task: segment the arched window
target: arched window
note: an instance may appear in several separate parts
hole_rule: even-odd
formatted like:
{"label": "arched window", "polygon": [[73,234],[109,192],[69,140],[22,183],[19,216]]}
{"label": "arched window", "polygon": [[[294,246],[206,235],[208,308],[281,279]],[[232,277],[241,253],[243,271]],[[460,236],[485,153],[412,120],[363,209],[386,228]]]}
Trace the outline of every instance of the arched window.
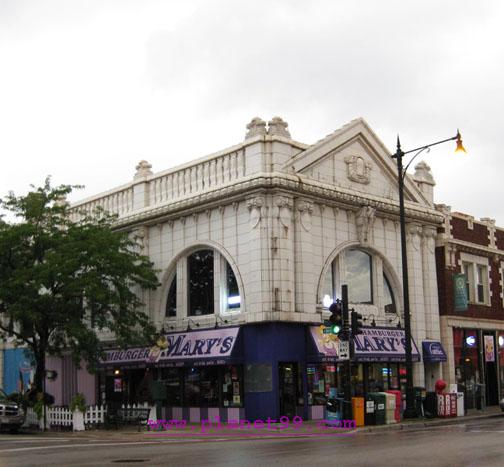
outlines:
{"label": "arched window", "polygon": [[177,310],[177,275],[175,274],[172,278],[169,290],[167,299],[165,317],[175,317]]}
{"label": "arched window", "polygon": [[213,250],[199,250],[188,256],[187,260],[188,272],[188,316],[196,316],[205,315],[214,313],[214,259]]}
{"label": "arched window", "polygon": [[386,313],[392,313],[396,314],[397,313],[395,301],[391,286],[387,276],[383,273],[384,299],[384,309]]}
{"label": "arched window", "polygon": [[[226,260],[217,250],[207,248],[194,251],[179,259],[175,267],[180,274],[174,274],[169,286],[166,304],[165,315],[168,319],[183,316],[193,317],[214,314],[224,314],[228,312],[239,312],[242,302],[237,279],[230,264]],[[178,288],[187,299],[182,305],[185,310],[181,310],[181,305],[177,303],[177,292]],[[185,269],[186,273],[182,273]]]}
{"label": "arched window", "polygon": [[[374,305],[387,312],[396,313],[395,302],[393,291],[389,280],[383,268],[382,260],[368,252],[357,248],[348,248],[340,253],[333,261],[327,271],[323,281],[321,300],[324,307],[328,308],[336,298],[341,298],[341,286],[345,283],[348,287],[348,298],[350,304]],[[383,290],[378,289],[381,285],[383,279]]]}

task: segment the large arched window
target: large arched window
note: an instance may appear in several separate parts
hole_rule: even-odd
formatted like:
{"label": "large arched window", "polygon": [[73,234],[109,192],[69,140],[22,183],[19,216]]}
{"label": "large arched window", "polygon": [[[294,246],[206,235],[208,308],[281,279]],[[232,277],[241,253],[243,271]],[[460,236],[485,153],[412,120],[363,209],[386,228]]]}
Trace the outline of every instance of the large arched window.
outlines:
{"label": "large arched window", "polygon": [[194,251],[180,258],[175,267],[175,272],[170,281],[166,303],[165,314],[166,318],[173,318],[186,316],[191,317],[240,311],[242,301],[236,277],[231,266],[221,254],[215,249],[206,248]]}
{"label": "large arched window", "polygon": [[348,248],[340,253],[332,262],[326,273],[323,281],[321,301],[326,308],[337,298],[341,298],[341,286],[345,283],[348,287],[348,298],[350,304],[363,305],[373,305],[386,312],[395,312],[395,301],[393,291],[386,273],[383,268],[382,259],[366,251],[356,248]]}

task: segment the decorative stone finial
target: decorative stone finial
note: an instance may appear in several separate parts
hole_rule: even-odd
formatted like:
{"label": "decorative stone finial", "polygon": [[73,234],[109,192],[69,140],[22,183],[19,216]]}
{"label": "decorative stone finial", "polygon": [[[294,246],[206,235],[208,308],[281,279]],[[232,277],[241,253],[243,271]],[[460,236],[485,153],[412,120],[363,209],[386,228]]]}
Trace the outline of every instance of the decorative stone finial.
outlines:
{"label": "decorative stone finial", "polygon": [[435,185],[434,179],[432,175],[430,166],[424,161],[420,161],[415,167],[415,173],[413,177],[417,183],[426,183],[431,185]]}
{"label": "decorative stone finial", "polygon": [[136,172],[134,176],[134,179],[142,178],[153,174],[152,169],[151,171],[152,165],[145,160],[141,160],[137,165],[136,168]]}
{"label": "decorative stone finial", "polygon": [[285,137],[290,139],[291,135],[287,129],[288,123],[281,118],[277,116],[268,122],[268,133],[271,137],[271,135],[276,135]]}
{"label": "decorative stone finial", "polygon": [[266,135],[266,122],[260,118],[256,117],[251,120],[251,122],[247,124],[246,129],[247,127],[247,132],[245,138],[246,139],[248,139],[258,135],[262,136]]}

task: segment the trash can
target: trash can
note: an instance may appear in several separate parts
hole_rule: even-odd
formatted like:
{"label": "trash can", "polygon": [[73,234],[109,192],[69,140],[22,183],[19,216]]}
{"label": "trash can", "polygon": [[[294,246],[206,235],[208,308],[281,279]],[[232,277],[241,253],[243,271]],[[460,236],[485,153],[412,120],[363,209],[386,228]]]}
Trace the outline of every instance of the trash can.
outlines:
{"label": "trash can", "polygon": [[339,427],[341,426],[341,421],[343,417],[343,398],[329,398],[326,403],[326,414],[325,418],[327,425],[331,426],[332,425]]}
{"label": "trash can", "polygon": [[376,425],[386,424],[386,393],[380,392],[368,393],[368,395],[375,403],[375,421]]}
{"label": "trash can", "polygon": [[365,426],[364,425],[365,418],[364,413],[364,398],[362,397],[353,397],[352,400],[352,412],[353,418],[355,421],[357,427]]}
{"label": "trash can", "polygon": [[402,397],[402,395],[400,390],[388,390],[387,393],[392,394],[394,395],[396,399],[395,406],[395,410],[394,415],[396,423],[401,421]]}
{"label": "trash can", "polygon": [[376,417],[375,400],[368,395],[365,399],[365,406],[364,421],[366,426],[372,425],[376,425]]}
{"label": "trash can", "polygon": [[397,422],[396,419],[395,415],[396,405],[396,396],[393,394],[386,392],[385,391],[386,403],[386,409],[385,420],[386,424],[392,424]]}

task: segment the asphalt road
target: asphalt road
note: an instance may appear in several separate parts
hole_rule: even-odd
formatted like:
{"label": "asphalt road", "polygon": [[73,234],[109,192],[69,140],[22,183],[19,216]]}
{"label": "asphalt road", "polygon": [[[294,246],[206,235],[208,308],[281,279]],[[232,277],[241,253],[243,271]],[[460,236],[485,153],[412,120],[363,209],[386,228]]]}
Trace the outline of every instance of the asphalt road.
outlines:
{"label": "asphalt road", "polygon": [[98,432],[83,436],[64,435],[0,435],[0,467],[61,466],[252,466],[374,466],[416,466],[500,466],[504,466],[504,417],[476,421],[447,426],[433,426],[425,428],[398,430],[387,430],[368,433],[356,433],[349,436],[302,437],[263,439],[227,439],[221,438],[203,439],[199,437],[179,439],[160,437],[154,438],[146,434],[108,435]]}

